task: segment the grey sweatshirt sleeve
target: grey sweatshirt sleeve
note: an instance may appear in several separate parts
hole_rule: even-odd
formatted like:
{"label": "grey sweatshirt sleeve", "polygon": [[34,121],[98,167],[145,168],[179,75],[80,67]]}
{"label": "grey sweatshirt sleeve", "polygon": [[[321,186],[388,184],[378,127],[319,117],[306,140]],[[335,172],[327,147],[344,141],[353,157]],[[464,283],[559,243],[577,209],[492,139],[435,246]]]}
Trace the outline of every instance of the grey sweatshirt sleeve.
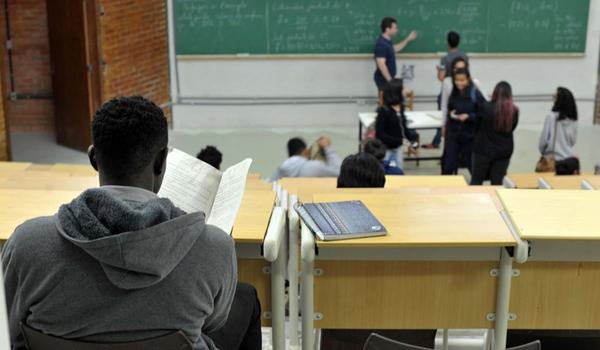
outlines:
{"label": "grey sweatshirt sleeve", "polygon": [[325,148],[326,165],[324,169],[324,176],[338,176],[340,171],[341,163],[341,159],[332,147]]}
{"label": "grey sweatshirt sleeve", "polygon": [[571,122],[568,128],[566,128],[565,133],[566,140],[570,148],[574,147],[576,143],[578,132],[578,123],[574,121],[575,122]]}
{"label": "grey sweatshirt sleeve", "polygon": [[449,97],[451,93],[452,89],[452,85],[451,78],[445,78],[442,84],[441,101],[441,105],[442,115],[444,122],[444,124],[446,124],[448,117],[449,110],[448,109],[448,105]]}
{"label": "grey sweatshirt sleeve", "polygon": [[223,248],[223,267],[221,278],[222,286],[214,301],[214,309],[212,314],[207,317],[203,329],[203,333],[211,333],[218,330],[224,326],[227,320],[235,294],[237,282],[237,260],[233,240],[228,236],[228,243]]}
{"label": "grey sweatshirt sleeve", "polygon": [[19,260],[19,255],[17,247],[15,247],[16,233],[7,241],[2,250],[2,268],[4,272],[4,284],[9,323],[10,338],[13,350],[25,350],[26,346],[20,328],[20,324],[25,321],[27,315],[26,311],[28,308],[25,301],[26,296],[18,291],[20,269],[25,262]]}
{"label": "grey sweatshirt sleeve", "polygon": [[539,150],[542,155],[545,155],[548,150],[549,145],[550,141],[552,129],[553,128],[552,124],[554,121],[554,119],[552,115],[550,115],[546,117],[541,135],[540,136],[538,147]]}
{"label": "grey sweatshirt sleeve", "polygon": [[274,172],[269,181],[272,182],[278,181],[282,176],[281,174],[280,167],[277,167],[277,168]]}

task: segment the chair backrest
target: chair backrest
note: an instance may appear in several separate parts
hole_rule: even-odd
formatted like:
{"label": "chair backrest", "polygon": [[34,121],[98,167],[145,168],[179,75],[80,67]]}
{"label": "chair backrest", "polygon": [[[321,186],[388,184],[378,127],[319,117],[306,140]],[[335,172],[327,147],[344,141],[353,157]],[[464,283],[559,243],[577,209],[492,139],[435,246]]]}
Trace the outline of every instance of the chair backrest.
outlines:
{"label": "chair backrest", "polygon": [[151,339],[124,343],[96,343],[76,341],[64,339],[44,334],[22,323],[21,328],[29,350],[43,350],[47,349],[60,350],[193,350],[193,346],[184,334],[180,331],[175,332],[167,335]]}
{"label": "chair backrest", "polygon": [[387,338],[373,332],[368,338],[363,347],[363,350],[433,350],[422,347],[410,345]]}
{"label": "chair backrest", "polygon": [[506,350],[541,350],[541,342],[539,341],[535,341],[530,343],[515,347],[510,348]]}
{"label": "chair backrest", "polygon": [[3,277],[2,266],[0,263],[0,350],[10,350],[10,339],[7,314]]}

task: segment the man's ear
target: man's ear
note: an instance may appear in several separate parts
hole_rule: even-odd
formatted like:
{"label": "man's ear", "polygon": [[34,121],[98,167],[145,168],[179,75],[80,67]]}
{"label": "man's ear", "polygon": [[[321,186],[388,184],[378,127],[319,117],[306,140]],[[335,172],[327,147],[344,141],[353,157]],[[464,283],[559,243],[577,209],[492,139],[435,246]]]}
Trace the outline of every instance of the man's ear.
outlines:
{"label": "man's ear", "polygon": [[98,171],[97,161],[96,158],[95,149],[93,145],[90,145],[87,152],[90,163],[93,168],[97,171]]}
{"label": "man's ear", "polygon": [[169,151],[170,150],[166,147],[160,151],[157,155],[154,162],[154,175],[158,176],[164,173],[164,172],[166,168],[166,161]]}

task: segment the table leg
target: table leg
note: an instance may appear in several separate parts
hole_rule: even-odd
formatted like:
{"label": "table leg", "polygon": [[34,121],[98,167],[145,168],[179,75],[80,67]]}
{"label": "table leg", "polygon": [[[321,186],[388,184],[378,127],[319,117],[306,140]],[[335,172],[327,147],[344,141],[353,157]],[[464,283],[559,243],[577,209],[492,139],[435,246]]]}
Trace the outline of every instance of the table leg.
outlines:
{"label": "table leg", "polygon": [[359,119],[359,126],[358,131],[359,129],[358,136],[358,152],[361,152],[362,148],[362,134],[363,132],[362,127],[362,123]]}
{"label": "table leg", "polygon": [[506,249],[502,248],[501,253],[500,266],[498,274],[498,278],[495,320],[495,333],[493,350],[502,350],[506,348],[506,343],[508,328],[510,294],[512,274],[512,267],[513,259],[508,253]]}
{"label": "table leg", "polygon": [[443,342],[442,349],[444,350],[448,350],[448,331],[449,330],[445,329],[443,331]]}
{"label": "table leg", "polygon": [[288,238],[289,242],[288,274],[289,286],[288,292],[289,326],[290,349],[296,349],[299,347],[298,324],[299,320],[298,311],[298,287],[299,289],[298,275],[299,243],[298,245],[299,233],[299,218],[294,208],[294,207],[298,200],[296,195],[291,195],[289,198],[288,214],[289,222],[289,234]]}
{"label": "table leg", "polygon": [[301,246],[302,268],[301,276],[302,276],[301,300],[302,322],[302,350],[314,350],[315,343],[314,332],[314,277],[313,273],[314,267],[314,238],[311,232],[305,225],[301,225]]}

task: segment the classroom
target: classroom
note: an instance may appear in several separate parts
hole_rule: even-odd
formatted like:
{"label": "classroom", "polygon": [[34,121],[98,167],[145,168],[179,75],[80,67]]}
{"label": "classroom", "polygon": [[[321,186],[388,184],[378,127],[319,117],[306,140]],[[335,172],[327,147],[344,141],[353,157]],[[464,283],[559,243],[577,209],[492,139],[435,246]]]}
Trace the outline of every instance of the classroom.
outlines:
{"label": "classroom", "polygon": [[600,350],[600,0],[0,0],[0,211],[0,350],[78,349],[303,350]]}

